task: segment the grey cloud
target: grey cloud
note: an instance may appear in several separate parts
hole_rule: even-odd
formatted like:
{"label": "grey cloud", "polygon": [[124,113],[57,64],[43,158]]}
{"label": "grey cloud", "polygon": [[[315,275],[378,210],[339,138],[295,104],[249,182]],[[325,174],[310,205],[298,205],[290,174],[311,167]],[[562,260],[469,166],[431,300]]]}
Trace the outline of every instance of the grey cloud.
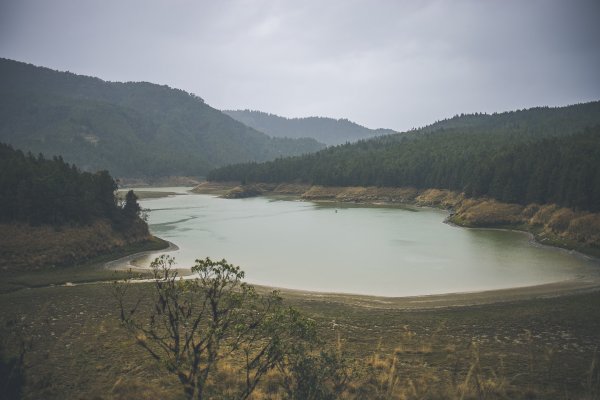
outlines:
{"label": "grey cloud", "polygon": [[541,105],[558,105],[600,99],[600,53],[598,44],[600,7],[596,1],[390,1],[343,0],[294,2],[269,0],[209,1],[168,1],[12,0],[1,5],[0,56],[113,80],[144,80],[173,86],[196,93],[216,108],[250,108],[291,116],[319,115],[348,118],[371,127],[388,127],[401,130],[425,124],[460,112],[497,111]]}

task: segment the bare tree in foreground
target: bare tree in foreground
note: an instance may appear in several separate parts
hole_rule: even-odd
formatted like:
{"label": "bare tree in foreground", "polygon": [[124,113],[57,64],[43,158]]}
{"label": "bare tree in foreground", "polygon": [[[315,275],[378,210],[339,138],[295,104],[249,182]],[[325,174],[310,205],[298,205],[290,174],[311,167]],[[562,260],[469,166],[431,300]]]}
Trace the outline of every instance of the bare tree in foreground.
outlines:
{"label": "bare tree in foreground", "polygon": [[220,363],[225,362],[234,367],[241,378],[238,387],[227,388],[231,398],[244,399],[249,397],[262,377],[286,358],[286,354],[299,341],[310,340],[315,337],[314,325],[293,309],[283,307],[281,299],[276,292],[260,296],[252,286],[242,282],[245,272],[223,260],[215,262],[210,259],[198,260],[192,268],[194,279],[182,279],[173,267],[175,261],[172,257],[163,255],[151,263],[154,281],[150,312],[142,312],[140,298],[132,306],[126,296],[131,284],[130,280],[115,283],[114,290],[119,306],[121,322],[135,335],[138,344],[170,372],[176,374],[184,389],[187,399],[200,399],[212,397],[214,389],[210,377],[218,370]]}

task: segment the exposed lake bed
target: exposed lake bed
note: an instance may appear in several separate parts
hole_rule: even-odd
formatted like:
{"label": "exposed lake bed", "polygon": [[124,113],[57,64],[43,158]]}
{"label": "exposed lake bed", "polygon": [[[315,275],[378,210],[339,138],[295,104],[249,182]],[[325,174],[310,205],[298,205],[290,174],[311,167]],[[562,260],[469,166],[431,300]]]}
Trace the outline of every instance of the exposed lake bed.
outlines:
{"label": "exposed lake bed", "polygon": [[[180,249],[170,252],[180,268],[190,268],[196,258],[226,259],[246,270],[246,279],[253,284],[303,291],[391,297],[426,296],[454,293],[493,292],[536,286],[538,295],[597,287],[598,260],[532,242],[526,233],[502,230],[461,228],[442,223],[448,212],[435,209],[418,207],[360,206],[350,204],[292,201],[288,198],[255,198],[227,200],[208,195],[189,194],[186,188],[147,188],[153,192],[162,191],[181,195],[141,200],[142,207],[149,209],[149,222],[152,233],[177,245]],[[147,267],[157,253],[136,258],[134,265]]]}

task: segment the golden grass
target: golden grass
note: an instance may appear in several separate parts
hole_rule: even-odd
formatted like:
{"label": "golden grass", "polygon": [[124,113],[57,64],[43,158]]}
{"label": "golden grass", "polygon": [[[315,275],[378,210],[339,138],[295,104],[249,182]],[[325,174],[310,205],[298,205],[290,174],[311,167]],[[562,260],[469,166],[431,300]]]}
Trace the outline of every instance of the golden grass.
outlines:
{"label": "golden grass", "polygon": [[510,225],[518,224],[522,222],[522,214],[524,207],[519,205],[503,203],[492,200],[484,200],[480,201],[472,201],[461,205],[457,211],[457,216],[465,224],[469,226],[487,226]]}
{"label": "golden grass", "polygon": [[49,266],[71,265],[103,254],[110,253],[129,245],[149,240],[151,238],[145,226],[134,227],[126,232],[119,232],[113,229],[111,222],[107,220],[98,220],[88,226],[67,226],[55,227],[44,225],[36,227],[24,224],[0,224],[0,270],[11,270],[36,269]]}
{"label": "golden grass", "polygon": [[442,189],[427,189],[420,193],[416,198],[416,202],[420,205],[439,206],[445,208],[453,208],[460,204],[465,199],[464,195],[459,193],[448,190]]}

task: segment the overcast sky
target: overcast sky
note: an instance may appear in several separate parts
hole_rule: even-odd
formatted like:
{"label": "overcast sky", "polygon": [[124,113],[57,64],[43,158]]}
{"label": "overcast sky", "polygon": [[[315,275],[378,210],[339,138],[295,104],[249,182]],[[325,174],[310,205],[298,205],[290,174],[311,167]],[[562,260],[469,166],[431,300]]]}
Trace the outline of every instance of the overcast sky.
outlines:
{"label": "overcast sky", "polygon": [[180,88],[203,97],[207,103],[218,109],[255,109],[289,117],[320,116],[347,118],[370,127],[382,127],[405,130],[459,113],[504,111],[541,105],[557,106],[600,99],[600,1],[547,0],[449,1],[255,0],[242,1],[156,0],[0,0],[0,56],[113,81],[147,81]]}

